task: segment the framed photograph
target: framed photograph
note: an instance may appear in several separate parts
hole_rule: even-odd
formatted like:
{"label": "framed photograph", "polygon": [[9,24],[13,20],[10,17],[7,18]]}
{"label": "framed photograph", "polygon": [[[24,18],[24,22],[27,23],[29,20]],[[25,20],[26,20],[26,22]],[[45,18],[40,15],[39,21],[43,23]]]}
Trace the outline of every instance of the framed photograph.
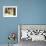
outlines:
{"label": "framed photograph", "polygon": [[17,6],[3,6],[3,17],[17,17]]}

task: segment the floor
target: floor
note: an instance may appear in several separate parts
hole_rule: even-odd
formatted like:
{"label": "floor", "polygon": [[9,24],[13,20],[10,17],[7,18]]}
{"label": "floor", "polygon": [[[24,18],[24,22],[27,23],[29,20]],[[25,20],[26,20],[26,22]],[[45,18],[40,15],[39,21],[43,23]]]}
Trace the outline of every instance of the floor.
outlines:
{"label": "floor", "polygon": [[[0,46],[8,46],[8,44],[0,44]],[[18,46],[18,44],[13,44],[15,45],[9,45],[12,46]]]}
{"label": "floor", "polygon": [[44,41],[35,41],[27,40],[29,41],[21,40],[20,42],[20,46],[46,46],[46,42]]}
{"label": "floor", "polygon": [[[31,40],[25,41],[27,40],[21,40],[19,44],[20,45],[16,44],[12,45],[15,46],[46,46],[46,42],[44,41],[34,41],[32,42]],[[9,46],[6,44],[0,44],[0,46]],[[11,46],[11,45],[10,44],[10,46]]]}

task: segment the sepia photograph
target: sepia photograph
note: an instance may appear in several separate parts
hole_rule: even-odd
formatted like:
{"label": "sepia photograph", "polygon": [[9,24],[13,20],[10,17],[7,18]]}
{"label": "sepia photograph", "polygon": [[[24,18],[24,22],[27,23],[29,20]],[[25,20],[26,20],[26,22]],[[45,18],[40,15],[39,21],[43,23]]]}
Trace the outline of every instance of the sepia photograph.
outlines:
{"label": "sepia photograph", "polygon": [[17,6],[3,6],[3,16],[6,17],[17,17]]}

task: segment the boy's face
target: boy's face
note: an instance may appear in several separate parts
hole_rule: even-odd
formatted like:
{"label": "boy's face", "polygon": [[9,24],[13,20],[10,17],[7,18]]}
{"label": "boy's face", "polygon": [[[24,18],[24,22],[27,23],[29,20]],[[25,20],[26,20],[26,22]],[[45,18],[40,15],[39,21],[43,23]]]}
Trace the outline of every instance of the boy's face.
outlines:
{"label": "boy's face", "polygon": [[9,8],[11,9],[8,9],[8,14],[13,15],[13,11],[14,13],[13,8]]}

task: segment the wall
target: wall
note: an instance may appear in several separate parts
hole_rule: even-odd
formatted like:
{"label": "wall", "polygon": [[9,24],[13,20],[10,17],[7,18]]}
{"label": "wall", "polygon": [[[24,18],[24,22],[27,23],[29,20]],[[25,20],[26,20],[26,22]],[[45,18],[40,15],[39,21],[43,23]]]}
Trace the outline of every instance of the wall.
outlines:
{"label": "wall", "polygon": [[[3,6],[13,6],[11,5],[16,6],[18,6],[18,0],[1,0],[0,3],[0,44],[7,44],[9,42],[8,38],[8,34],[11,32],[16,32],[16,36],[18,31],[17,30],[18,16],[17,18],[13,17],[15,18],[10,17],[12,18],[8,17],[10,18],[5,17],[7,18],[3,17]],[[18,43],[17,38],[15,42]]]}
{"label": "wall", "polygon": [[[0,44],[7,44],[8,42],[7,35],[8,37],[9,32],[12,32],[10,31],[15,32],[16,32],[17,35],[18,30],[17,29],[17,25],[20,24],[46,24],[46,0],[0,0]],[[3,6],[6,6],[7,4],[8,6],[11,5],[16,5],[18,8],[18,14],[17,12],[18,16],[17,18],[4,18],[3,15]],[[18,42],[16,38],[16,44]]]}

